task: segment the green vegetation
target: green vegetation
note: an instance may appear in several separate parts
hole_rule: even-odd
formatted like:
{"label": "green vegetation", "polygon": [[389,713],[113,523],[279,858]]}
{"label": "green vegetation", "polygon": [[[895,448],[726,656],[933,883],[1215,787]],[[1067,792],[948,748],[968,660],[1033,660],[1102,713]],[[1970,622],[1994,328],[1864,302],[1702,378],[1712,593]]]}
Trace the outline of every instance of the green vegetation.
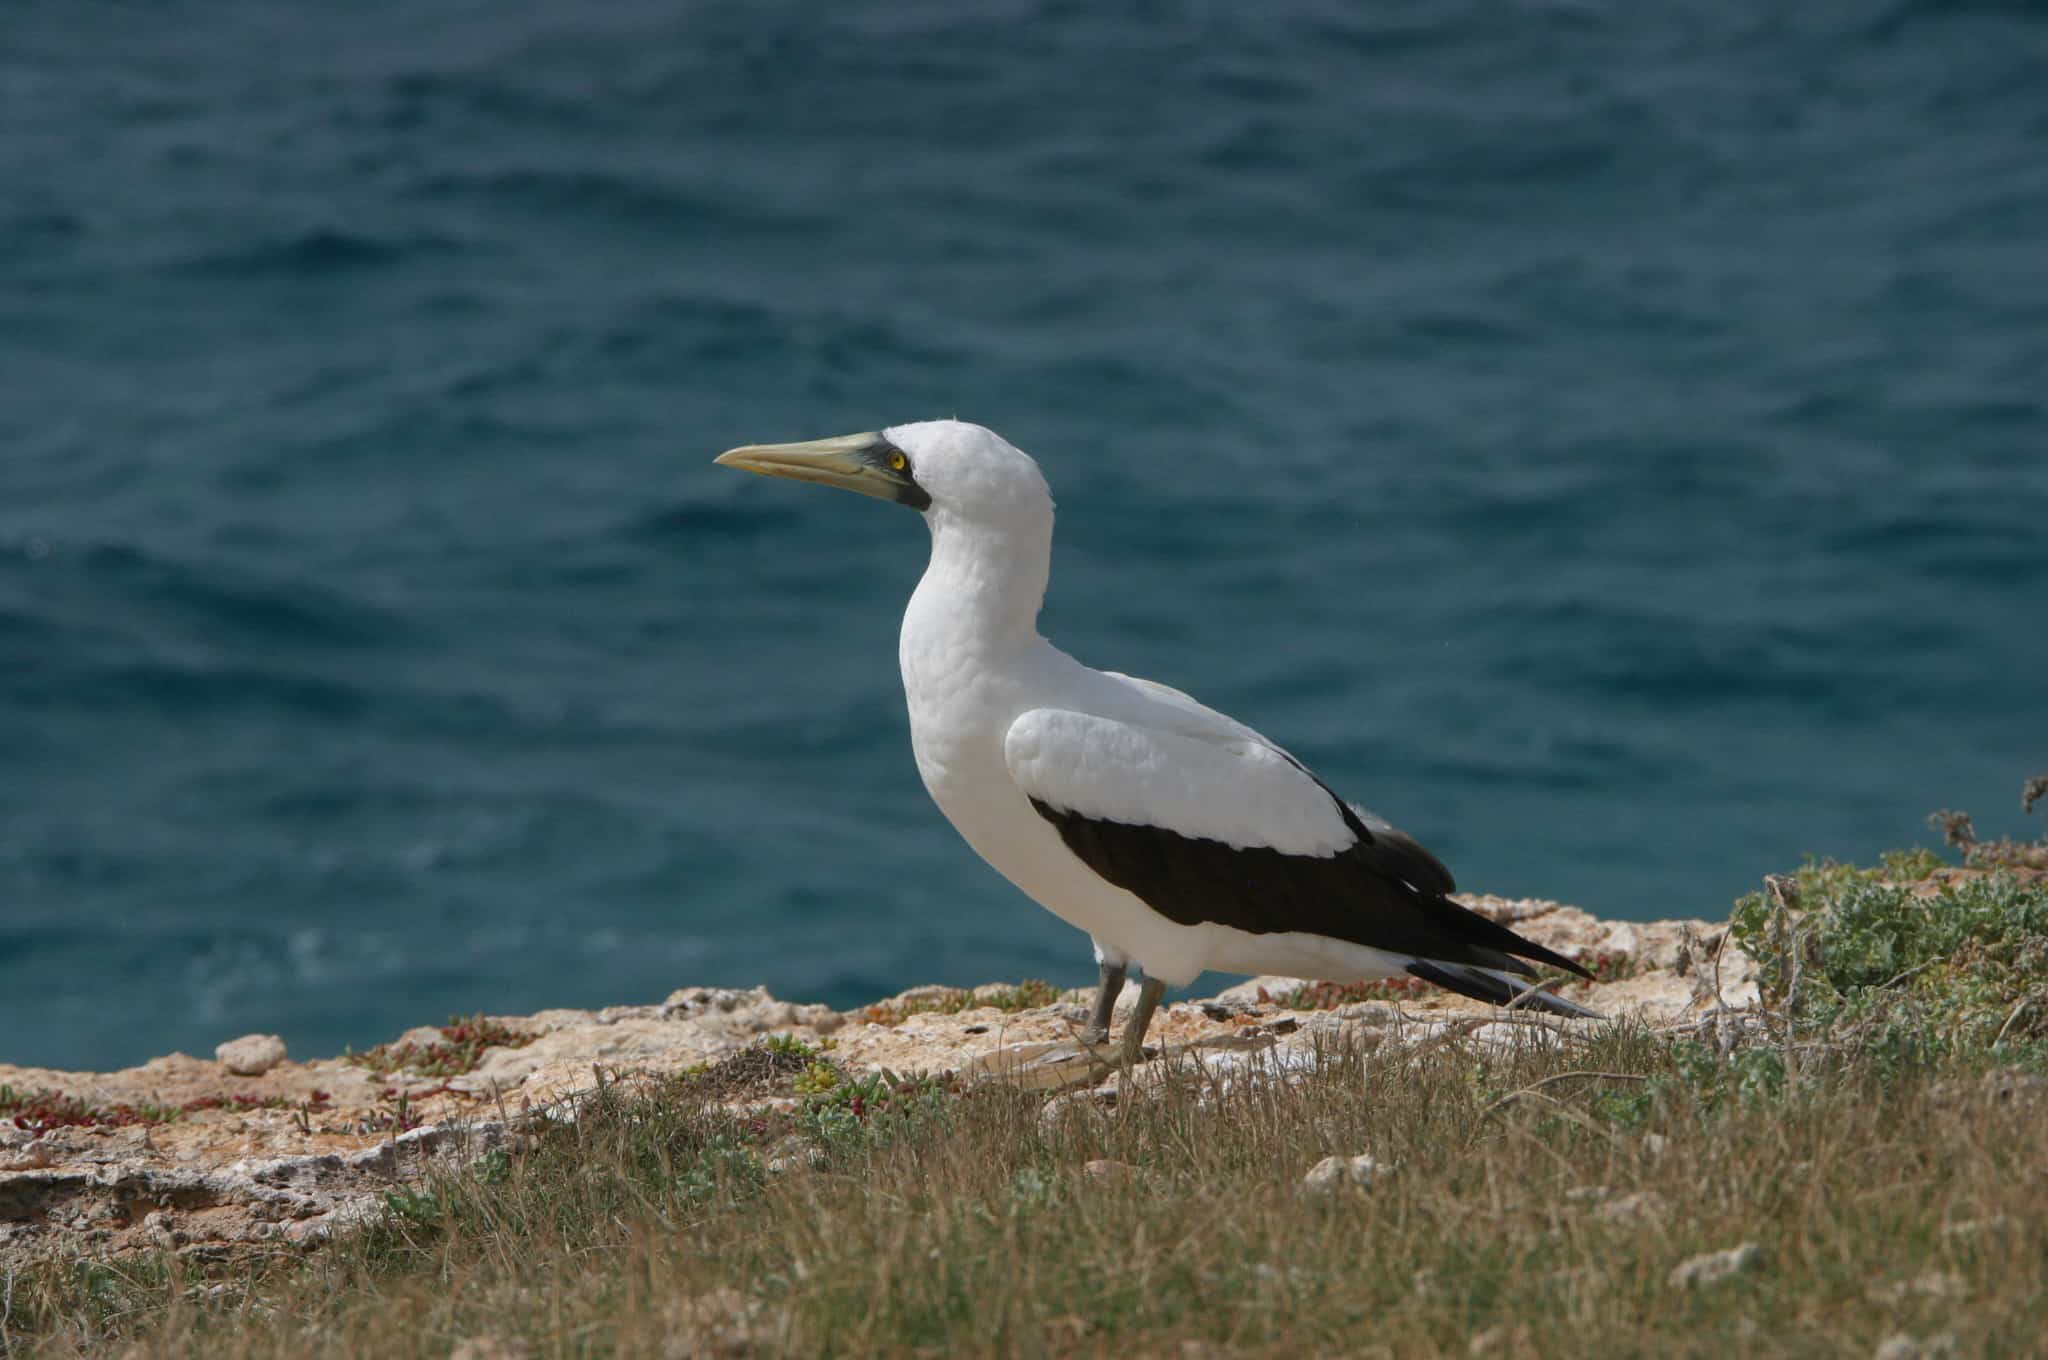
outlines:
{"label": "green vegetation", "polygon": [[977,989],[931,988],[931,994],[906,1001],[884,1002],[866,1007],[861,1013],[862,1020],[893,1027],[912,1015],[924,1013],[958,1014],[967,1010],[988,1007],[1009,1013],[1054,1004],[1062,994],[1061,990],[1045,980],[1028,979],[1013,986],[986,987]]}
{"label": "green vegetation", "polygon": [[[1867,869],[1813,863],[1738,904],[1733,935],[1763,965],[1763,1000],[1660,1030],[1620,1022],[1582,1038],[1531,1025],[1527,1046],[1504,1056],[1446,1043],[1326,1049],[1314,1068],[1281,1081],[1169,1063],[1109,1104],[939,1079],[848,1073],[828,1050],[781,1038],[653,1086],[605,1081],[577,1119],[392,1193],[380,1224],[321,1252],[208,1263],[174,1259],[49,1262],[16,1273],[0,1351],[242,1357],[319,1353],[444,1358],[466,1341],[473,1356],[915,1355],[1866,1356],[1899,1334],[1959,1355],[2033,1353],[2048,1328],[2040,1265],[2048,1256],[2048,966],[2048,876],[2022,866],[1956,869],[1919,854]],[[1370,1181],[1310,1195],[1302,1178],[1322,1157],[1363,1155],[1387,1168]],[[1683,1262],[1747,1243],[1743,1267],[1717,1282],[1674,1283]]]}
{"label": "green vegetation", "polygon": [[155,1104],[96,1106],[78,1097],[54,1090],[21,1091],[0,1083],[0,1118],[11,1122],[16,1128],[38,1135],[60,1127],[124,1126],[170,1122],[183,1116],[178,1108]]}
{"label": "green vegetation", "polygon": [[1766,890],[1740,899],[1733,915],[1734,938],[1760,963],[1763,1001],[1790,1053],[1848,1047],[1889,1064],[2003,1058],[2039,1062],[2048,1038],[2048,881],[2003,870],[1965,874],[1945,873],[1932,855],[1892,856],[1877,870],[1811,863],[1793,875],[1768,879]]}
{"label": "green vegetation", "polygon": [[429,1043],[402,1042],[379,1045],[360,1054],[350,1051],[343,1059],[381,1076],[406,1071],[425,1077],[449,1078],[471,1072],[480,1064],[484,1052],[491,1047],[520,1048],[533,1042],[539,1035],[511,1027],[482,1015],[452,1018],[439,1029],[442,1039]]}
{"label": "green vegetation", "polygon": [[19,1129],[38,1136],[60,1127],[117,1127],[174,1123],[198,1112],[221,1109],[237,1111],[295,1109],[307,1114],[319,1112],[330,1098],[323,1092],[314,1092],[306,1101],[296,1102],[281,1096],[263,1097],[237,1094],[199,1097],[174,1106],[153,1102],[96,1105],[81,1098],[54,1090],[21,1091],[0,1083],[0,1117]]}

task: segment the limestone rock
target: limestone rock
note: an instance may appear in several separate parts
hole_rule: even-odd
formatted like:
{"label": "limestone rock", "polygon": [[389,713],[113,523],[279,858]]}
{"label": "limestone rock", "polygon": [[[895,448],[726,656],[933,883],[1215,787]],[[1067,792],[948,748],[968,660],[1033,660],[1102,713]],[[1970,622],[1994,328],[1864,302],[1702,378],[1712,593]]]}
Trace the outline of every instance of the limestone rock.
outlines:
{"label": "limestone rock", "polygon": [[286,1060],[287,1048],[281,1036],[269,1034],[250,1034],[219,1044],[215,1051],[216,1059],[231,1073],[243,1076],[261,1076]]}
{"label": "limestone rock", "polygon": [[964,1075],[991,1077],[1027,1090],[1056,1090],[1086,1082],[1107,1071],[1107,1061],[1098,1052],[1076,1042],[1038,1042],[1011,1044],[971,1059],[962,1069]]}
{"label": "limestone rock", "polygon": [[[1286,1008],[1302,980],[1272,977],[1236,984],[1213,999],[1163,1006],[1148,1037],[1148,1058],[1126,1073],[1115,1068],[1115,1043],[1091,1050],[1078,1043],[1093,989],[1078,988],[1045,1005],[1014,1010],[1016,987],[975,989],[980,1005],[907,1014],[921,1004],[959,1001],[956,988],[913,989],[876,1014],[904,1016],[896,1025],[775,997],[763,988],[682,987],[658,1003],[490,1017],[531,1042],[486,1049],[474,1070],[445,1077],[383,1071],[352,1058],[291,1059],[281,1048],[261,1064],[234,1055],[275,1038],[255,1035],[222,1046],[217,1062],[175,1053],[108,1074],[0,1065],[0,1086],[107,1110],[176,1109],[171,1122],[37,1128],[0,1120],[0,1255],[86,1246],[111,1256],[166,1247],[191,1255],[257,1249],[266,1241],[312,1244],[376,1219],[390,1190],[428,1170],[515,1144],[546,1124],[572,1120],[598,1080],[643,1083],[721,1062],[775,1035],[818,1047],[830,1036],[833,1062],[852,1073],[948,1074],[1053,1092],[1040,1117],[1048,1125],[1086,1118],[1199,1068],[1201,1089],[1212,1096],[1240,1083],[1298,1080],[1334,1048],[1391,1053],[1448,1048],[1479,1058],[1545,1042],[1594,1022],[1504,1019],[1487,1007],[1447,993],[1372,994],[1323,1011]],[[1548,946],[1582,959],[1607,953],[1602,983],[1571,983],[1566,994],[1608,1014],[1660,1023],[1712,1004],[1713,986],[1697,992],[1718,950],[1720,1000],[1735,1006],[1755,996],[1753,964],[1705,922],[1607,923],[1555,902],[1467,896],[1459,900]],[[1957,1098],[2012,1103],[2040,1098],[2017,1074],[2002,1074]],[[1377,1163],[1362,1181],[1347,1157],[1322,1173],[1331,1190],[1383,1175]],[[812,1163],[812,1151],[793,1145],[770,1154],[788,1172]],[[445,1042],[436,1026],[403,1035],[424,1046]],[[693,1346],[718,1337],[723,1324],[694,1331]],[[1138,989],[1132,981],[1121,1000],[1120,1026]]]}

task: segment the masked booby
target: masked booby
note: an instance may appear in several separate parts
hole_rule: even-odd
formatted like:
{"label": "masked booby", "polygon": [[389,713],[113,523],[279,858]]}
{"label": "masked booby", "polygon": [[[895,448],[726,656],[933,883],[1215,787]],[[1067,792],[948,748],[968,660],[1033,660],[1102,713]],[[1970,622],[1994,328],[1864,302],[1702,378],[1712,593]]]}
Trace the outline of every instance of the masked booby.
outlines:
{"label": "masked booby", "polygon": [[1254,730],[1164,684],[1087,667],[1043,639],[1036,626],[1049,575],[1055,504],[1036,461],[985,427],[944,419],[817,441],[736,447],[714,460],[720,465],[859,492],[920,511],[931,532],[931,560],[904,613],[898,648],[916,766],[934,802],[974,850],[1026,895],[1093,938],[1101,983],[1085,1039],[1103,1043],[1132,964],[1146,979],[1123,1035],[1122,1058],[1136,1062],[1160,996],[1208,971],[1299,976],[1342,983],[1409,975],[1477,999],[1583,1016],[1594,1012],[1521,984],[1533,961],[1590,977],[1578,964],[1451,900],[1453,875],[1415,840],[1345,802],[1296,758]]}

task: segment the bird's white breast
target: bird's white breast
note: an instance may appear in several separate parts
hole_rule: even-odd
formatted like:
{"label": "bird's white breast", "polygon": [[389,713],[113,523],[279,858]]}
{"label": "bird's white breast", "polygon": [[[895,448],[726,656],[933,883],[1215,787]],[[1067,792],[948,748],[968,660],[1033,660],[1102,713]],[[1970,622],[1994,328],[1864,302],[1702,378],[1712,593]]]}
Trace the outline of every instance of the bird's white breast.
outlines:
{"label": "bird's white breast", "polygon": [[1137,949],[1160,919],[1132,895],[1104,881],[1067,849],[1054,827],[1039,815],[1011,778],[1004,761],[1004,737],[1021,713],[1075,693],[1076,684],[1099,678],[1029,631],[1024,638],[1000,638],[970,628],[947,596],[921,585],[904,619],[899,652],[916,764],[929,794],[962,837],[993,868],[1034,901],[1100,940],[1143,958]]}

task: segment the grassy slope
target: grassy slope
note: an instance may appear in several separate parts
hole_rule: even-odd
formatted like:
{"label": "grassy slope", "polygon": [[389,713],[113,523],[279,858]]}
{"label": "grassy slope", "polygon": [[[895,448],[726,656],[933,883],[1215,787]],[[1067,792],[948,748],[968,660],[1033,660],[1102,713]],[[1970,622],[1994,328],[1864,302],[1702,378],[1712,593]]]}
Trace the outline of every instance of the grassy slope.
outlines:
{"label": "grassy slope", "polygon": [[[1926,902],[1853,870],[1809,868],[1788,899],[1747,902],[1737,918],[1778,984],[1774,1012],[1717,1042],[1617,1028],[1586,1045],[1486,1062],[1448,1046],[1405,1059],[1337,1052],[1305,1082],[1224,1088],[1190,1071],[1114,1110],[1045,1121],[1040,1096],[844,1078],[824,1056],[782,1048],[690,1080],[607,1092],[578,1124],[393,1202],[386,1225],[319,1255],[205,1269],[167,1260],[40,1267],[11,1281],[7,1340],[40,1355],[138,1342],[142,1352],[223,1356],[331,1353],[445,1357],[465,1337],[508,1343],[473,1355],[928,1354],[1868,1355],[1887,1335],[1954,1333],[1962,1353],[2026,1354],[2048,1330],[2042,1268],[2048,1260],[2048,1097],[2024,1073],[2043,1066],[2048,1016],[2037,1016],[2048,886],[1980,879]],[[1397,1168],[1374,1185],[1316,1199],[1302,1193],[1302,1175],[1323,1155],[1363,1153]],[[1666,1277],[1686,1257],[1748,1241],[1763,1249],[1752,1269],[1704,1289],[1673,1288]],[[736,1088],[801,1092],[798,1110],[746,1118],[720,1107]],[[1788,1033],[1784,1003],[1797,955],[1801,1011]]]}

